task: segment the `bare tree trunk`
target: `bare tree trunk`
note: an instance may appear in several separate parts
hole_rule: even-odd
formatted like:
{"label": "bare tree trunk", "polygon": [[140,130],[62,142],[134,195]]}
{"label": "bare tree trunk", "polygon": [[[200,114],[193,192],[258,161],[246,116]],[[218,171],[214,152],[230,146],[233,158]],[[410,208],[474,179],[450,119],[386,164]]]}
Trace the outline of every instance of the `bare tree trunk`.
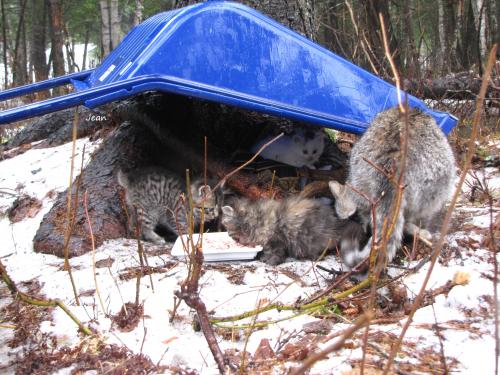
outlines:
{"label": "bare tree trunk", "polygon": [[455,52],[453,46],[455,42],[455,36],[456,22],[454,6],[454,0],[438,0],[438,37],[439,41],[438,64],[438,71],[442,74],[446,74],[455,69],[453,69],[456,65]]}
{"label": "bare tree trunk", "polygon": [[[492,39],[493,43],[497,43],[500,47],[500,4],[497,3],[497,0],[492,0],[490,1],[491,9],[490,15],[492,18],[493,22],[492,22],[495,26],[494,30],[493,28],[494,33],[494,37]],[[497,56],[500,56],[500,48],[498,48],[497,51]]]}
{"label": "bare tree trunk", "polygon": [[135,7],[134,14],[133,25],[135,26],[142,22],[143,14],[143,8],[144,8],[143,4],[143,0],[135,0]]}
{"label": "bare tree trunk", "polygon": [[90,24],[87,24],[86,27],[85,37],[84,46],[83,56],[82,63],[82,71],[86,69],[86,65],[87,53],[90,35]]}
{"label": "bare tree trunk", "polygon": [[122,38],[121,25],[121,19],[119,11],[119,5],[118,0],[110,0],[110,21],[111,43],[111,50],[117,47],[120,42]]}
{"label": "bare tree trunk", "polygon": [[456,51],[457,51],[457,55],[460,56],[463,48],[463,45],[461,37],[461,32],[463,23],[464,15],[464,0],[458,0],[457,3],[457,9],[455,13],[456,20],[455,25],[454,41],[453,46]]}
{"label": "bare tree trunk", "polygon": [[421,74],[420,72],[419,53],[417,49],[417,42],[414,35],[413,28],[413,24],[415,17],[413,9],[414,9],[414,0],[409,0],[404,3],[404,13],[403,28],[405,32],[407,39],[407,45],[406,50],[407,60],[406,64],[407,70],[406,74],[413,79],[419,79]]}
{"label": "bare tree trunk", "polygon": [[66,52],[66,57],[67,61],[66,61],[68,69],[67,70],[68,73],[72,73],[75,72],[75,67],[78,71],[80,70],[75,59],[74,46],[74,41],[72,41],[67,28],[67,27],[66,23],[63,28],[65,42],[64,44]]}
{"label": "bare tree trunk", "polygon": [[448,64],[448,71],[455,71],[459,66],[457,56],[457,42],[456,38],[457,34],[456,32],[457,26],[456,7],[459,6],[461,1],[450,0],[446,0],[444,4],[445,37],[446,43],[446,60]]}
{"label": "bare tree trunk", "polygon": [[[48,79],[48,69],[45,52],[47,44],[46,36],[47,12],[47,3],[36,0],[31,0],[31,57],[31,61],[34,69],[35,81],[40,81]],[[38,93],[38,97],[41,99],[46,97],[46,93],[42,91]]]}
{"label": "bare tree trunk", "polygon": [[473,14],[474,22],[475,29],[477,33],[477,47],[478,51],[477,62],[480,69],[480,75],[482,71],[482,62],[486,60],[487,46],[486,38],[485,21],[484,6],[485,0],[471,0],[471,6]]}
{"label": "bare tree trunk", "polygon": [[30,69],[29,66],[31,65],[29,61],[28,48],[28,41],[26,35],[26,22],[24,18],[23,22],[22,33],[22,41],[21,45],[22,51],[23,77],[24,75],[23,84],[24,84],[32,82],[32,77],[29,73]]}
{"label": "bare tree trunk", "polygon": [[[51,45],[51,50],[53,73],[54,77],[65,75],[64,57],[63,50],[64,43],[63,38],[63,24],[62,5],[61,0],[48,0],[48,7],[50,23]],[[58,92],[62,92],[62,90],[55,90]]]}
{"label": "bare tree trunk", "polygon": [[7,53],[8,49],[7,38],[7,31],[8,27],[6,17],[4,0],[0,0],[1,1],[2,25],[2,35],[3,53],[4,75],[4,89],[7,89],[9,84],[8,77],[8,62]]}
{"label": "bare tree trunk", "polygon": [[99,1],[101,12],[101,31],[102,53],[102,59],[109,54],[112,48],[111,43],[110,17],[110,8],[109,4],[107,0],[101,0]]}
{"label": "bare tree trunk", "polygon": [[25,23],[24,21],[25,17],[27,0],[19,0],[20,11],[19,12],[19,20],[16,35],[14,49],[13,74],[13,81],[14,85],[19,86],[25,84],[27,81],[27,63],[25,53],[25,46],[23,46],[23,31],[25,27]]}

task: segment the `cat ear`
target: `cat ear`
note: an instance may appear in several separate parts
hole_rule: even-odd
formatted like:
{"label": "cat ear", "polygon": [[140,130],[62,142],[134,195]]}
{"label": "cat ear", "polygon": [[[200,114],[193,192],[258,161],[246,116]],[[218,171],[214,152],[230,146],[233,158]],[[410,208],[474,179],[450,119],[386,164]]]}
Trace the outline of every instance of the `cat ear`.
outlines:
{"label": "cat ear", "polygon": [[227,216],[233,216],[234,214],[234,209],[230,206],[223,206],[222,209],[223,214]]}
{"label": "cat ear", "polygon": [[328,185],[332,194],[335,198],[336,199],[338,199],[343,195],[345,187],[343,185],[336,181],[330,181]]}
{"label": "cat ear", "polygon": [[198,190],[198,195],[203,199],[207,199],[211,196],[212,192],[210,186],[208,185],[201,185]]}

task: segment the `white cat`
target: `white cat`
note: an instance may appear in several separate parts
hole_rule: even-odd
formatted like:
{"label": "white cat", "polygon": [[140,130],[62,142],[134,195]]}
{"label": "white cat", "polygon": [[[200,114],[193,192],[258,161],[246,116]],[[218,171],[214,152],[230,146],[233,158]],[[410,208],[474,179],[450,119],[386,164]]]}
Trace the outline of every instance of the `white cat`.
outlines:
{"label": "white cat", "polygon": [[[319,159],[325,147],[325,134],[322,129],[298,128],[289,134],[285,134],[270,145],[260,154],[263,158],[276,161],[296,167],[307,167],[311,169],[315,169],[315,164]],[[270,135],[258,141],[251,149],[254,154],[265,144],[276,136]]]}

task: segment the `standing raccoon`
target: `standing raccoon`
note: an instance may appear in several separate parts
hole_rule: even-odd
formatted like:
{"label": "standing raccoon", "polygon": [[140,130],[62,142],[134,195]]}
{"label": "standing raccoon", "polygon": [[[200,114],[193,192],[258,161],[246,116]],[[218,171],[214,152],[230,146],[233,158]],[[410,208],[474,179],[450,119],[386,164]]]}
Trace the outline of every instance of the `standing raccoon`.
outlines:
{"label": "standing raccoon", "polygon": [[[125,189],[125,198],[129,214],[131,218],[131,230],[134,234],[138,224],[140,224],[141,237],[145,240],[156,243],[162,243],[164,239],[171,239],[179,234],[177,223],[181,233],[186,233],[188,223],[185,210],[180,201],[180,195],[187,192],[185,184],[179,176],[161,167],[148,167],[129,171],[126,175],[123,171],[118,172],[118,183]],[[202,214],[201,208],[203,203],[204,213],[204,222],[210,222],[218,217],[218,208],[215,196],[208,185],[204,185],[201,179],[196,179],[190,186],[194,207],[194,226],[201,224]]]}
{"label": "standing raccoon", "polygon": [[[450,146],[445,136],[432,117],[416,109],[409,109],[408,116],[407,153],[403,179],[404,188],[399,212],[397,214],[394,229],[387,243],[387,262],[392,260],[401,244],[404,232],[414,235],[420,230],[420,234],[430,238],[430,233],[419,228],[427,224],[434,214],[441,210],[449,197],[455,180],[455,160]],[[381,232],[384,218],[390,219],[391,207],[397,191],[386,176],[369,164],[367,159],[386,171],[395,171],[395,176],[399,175],[400,161],[402,156],[400,136],[405,130],[405,117],[396,107],[378,114],[371,125],[352,149],[349,164],[349,173],[346,183],[375,201],[379,200],[376,209],[376,232],[378,241]],[[373,227],[370,203],[362,196],[349,187],[332,181],[328,184],[335,199],[335,209],[340,219],[346,219],[357,213],[366,231],[369,226]],[[340,246],[345,265],[350,269],[354,267],[369,255],[373,240],[372,236],[361,250],[355,240],[344,242],[351,247]]]}
{"label": "standing raccoon", "polygon": [[339,235],[338,222],[331,207],[323,204],[318,200],[304,198],[295,196],[279,201],[268,199],[264,200],[252,201],[243,198],[235,199],[232,205],[222,207],[222,223],[232,238],[243,245],[250,246],[262,245],[264,250],[261,260],[272,265],[281,264],[288,256],[296,258],[317,259],[327,248],[333,248]]}

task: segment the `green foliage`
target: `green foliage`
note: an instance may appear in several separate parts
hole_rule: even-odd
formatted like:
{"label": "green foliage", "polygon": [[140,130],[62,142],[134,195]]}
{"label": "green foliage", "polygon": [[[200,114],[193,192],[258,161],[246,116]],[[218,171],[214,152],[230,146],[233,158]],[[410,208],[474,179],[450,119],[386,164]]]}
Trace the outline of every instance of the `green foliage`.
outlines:
{"label": "green foliage", "polygon": [[336,143],[337,137],[337,131],[336,131],[332,129],[326,128],[324,130],[330,140],[334,143]]}
{"label": "green foliage", "polygon": [[145,19],[151,16],[160,12],[172,9],[174,5],[175,1],[173,0],[145,0],[144,3],[144,8],[143,13],[144,19]]}

